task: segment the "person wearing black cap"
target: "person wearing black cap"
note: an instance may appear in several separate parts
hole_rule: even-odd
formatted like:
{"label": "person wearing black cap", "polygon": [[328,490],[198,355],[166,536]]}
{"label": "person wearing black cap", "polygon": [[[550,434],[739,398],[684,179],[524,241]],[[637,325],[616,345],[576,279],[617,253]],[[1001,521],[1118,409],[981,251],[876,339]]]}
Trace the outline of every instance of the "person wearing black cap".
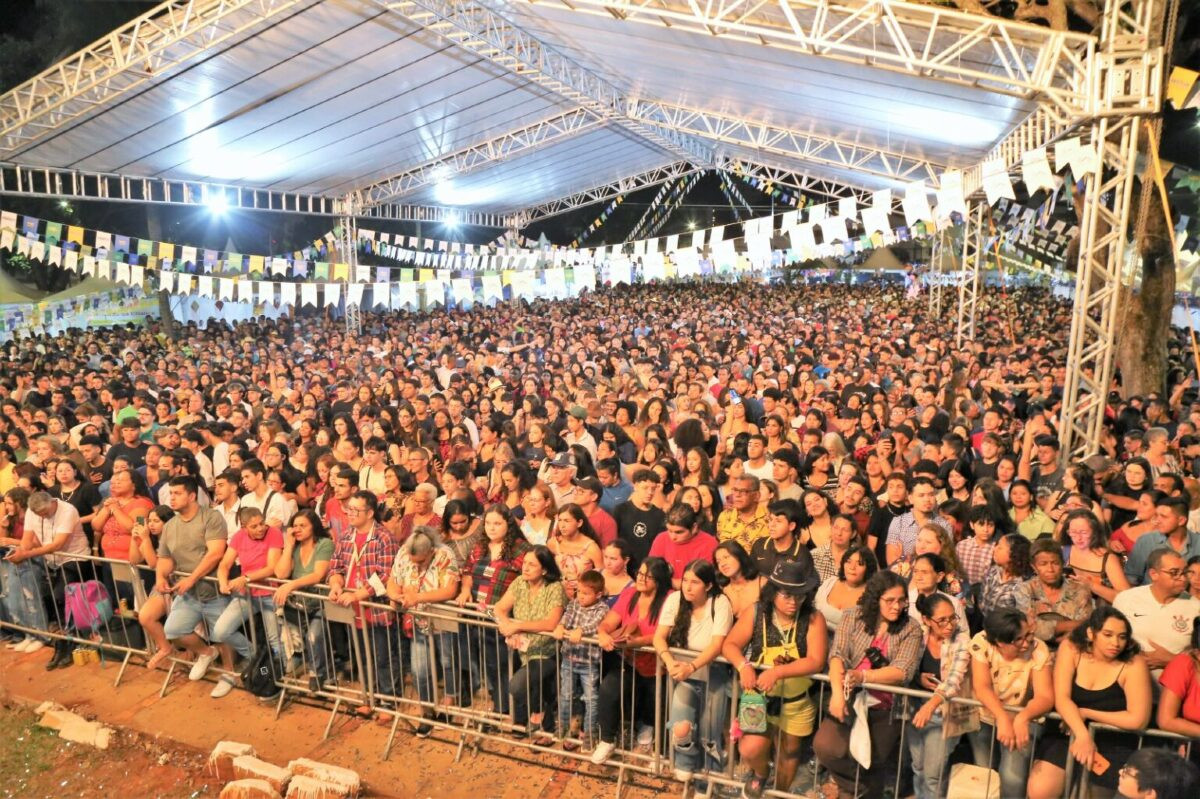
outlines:
{"label": "person wearing black cap", "polygon": [[767,698],[767,729],[760,733],[744,733],[738,744],[740,757],[750,768],[742,794],[752,799],[761,796],[765,788],[774,742],[780,747],[775,754],[776,773],[775,788],[784,791],[789,790],[802,758],[804,739],[814,733],[816,714],[810,675],[824,670],[828,638],[824,618],[813,610],[812,597],[820,582],[808,552],[802,548],[796,558],[778,562],[762,588],[753,613],[743,613],[724,641],[722,655],[735,667],[743,692],[759,692]]}

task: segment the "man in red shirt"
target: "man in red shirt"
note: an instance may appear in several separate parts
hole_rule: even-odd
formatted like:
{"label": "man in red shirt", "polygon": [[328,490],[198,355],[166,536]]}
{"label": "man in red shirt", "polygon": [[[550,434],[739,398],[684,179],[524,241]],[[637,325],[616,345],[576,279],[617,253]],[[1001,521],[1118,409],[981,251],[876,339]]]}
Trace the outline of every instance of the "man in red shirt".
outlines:
{"label": "man in red shirt", "polygon": [[593,477],[587,478],[578,478],[573,481],[576,488],[575,499],[587,516],[589,522],[599,541],[601,548],[606,547],[616,539],[618,532],[616,522],[610,514],[599,506],[599,500],[603,493],[603,488],[598,479]]}
{"label": "man in red shirt", "polygon": [[655,538],[650,551],[650,556],[662,557],[671,565],[673,574],[672,581],[673,587],[678,589],[685,569],[688,564],[697,559],[711,560],[717,546],[717,540],[711,535],[699,530],[697,514],[689,505],[681,504],[672,509],[666,516],[665,530]]}

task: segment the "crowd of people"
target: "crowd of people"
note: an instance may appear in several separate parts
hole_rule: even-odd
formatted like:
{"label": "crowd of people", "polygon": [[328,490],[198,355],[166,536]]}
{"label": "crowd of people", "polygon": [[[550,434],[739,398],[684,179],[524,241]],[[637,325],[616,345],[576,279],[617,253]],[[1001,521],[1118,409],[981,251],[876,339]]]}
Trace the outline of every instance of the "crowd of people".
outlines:
{"label": "crowd of people", "polygon": [[[1057,444],[1070,306],[1035,287],[984,295],[976,339],[959,351],[944,337],[946,323],[898,286],[672,284],[605,289],[568,302],[364,316],[361,336],[325,316],[188,327],[174,340],[154,324],[13,341],[0,348],[1,630],[18,653],[54,645],[46,668],[70,666],[70,644],[46,633],[71,626],[61,609],[71,588],[95,576],[114,599],[135,608],[156,666],[182,656],[196,681],[220,658],[216,699],[237,687],[237,664],[255,656],[251,623],[283,670],[303,670],[317,688],[342,672],[348,647],[374,653],[369,680],[377,694],[399,696],[409,681],[427,715],[483,700],[519,734],[608,762],[619,745],[653,747],[656,672],[670,675],[663,739],[681,781],[740,762],[746,798],[790,788],[810,754],[843,797],[878,795],[898,764],[917,799],[951,796],[949,760],[995,771],[1003,796],[1057,797],[1085,772],[1092,791],[1161,799],[1194,793],[1198,773],[1172,740],[1139,737],[1149,726],[1192,739],[1200,728],[1200,403],[1180,338],[1168,340],[1169,386],[1148,396],[1110,395],[1103,440],[1085,460],[1069,460]],[[427,613],[434,605],[467,609],[495,622],[447,628]],[[861,717],[869,724],[869,768],[853,739]],[[325,601],[350,609],[353,625],[323,619]],[[120,579],[120,564],[142,568],[146,581]]]}

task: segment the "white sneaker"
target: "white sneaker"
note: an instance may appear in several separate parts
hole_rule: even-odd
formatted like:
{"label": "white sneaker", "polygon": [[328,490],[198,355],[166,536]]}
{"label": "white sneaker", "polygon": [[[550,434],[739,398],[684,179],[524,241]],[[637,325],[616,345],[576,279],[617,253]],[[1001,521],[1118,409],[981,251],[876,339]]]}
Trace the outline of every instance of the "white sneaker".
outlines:
{"label": "white sneaker", "polygon": [[33,639],[26,637],[16,641],[11,641],[6,644],[7,650],[20,651]]}
{"label": "white sneaker", "polygon": [[189,680],[194,681],[198,681],[203,679],[212,663],[216,657],[216,652],[209,653],[198,656],[190,670],[188,676]]}
{"label": "white sneaker", "polygon": [[654,744],[654,728],[649,725],[643,725],[639,727],[637,739],[637,746],[648,747]]}
{"label": "white sneaker", "polygon": [[691,781],[695,775],[693,771],[676,767],[673,772],[674,779],[680,782],[686,783]]}
{"label": "white sneaker", "polygon": [[213,698],[221,698],[229,694],[234,689],[234,679],[223,674],[219,679],[209,695]]}
{"label": "white sneaker", "polygon": [[26,654],[36,652],[45,647],[47,645],[40,640],[32,637],[19,651]]}
{"label": "white sneaker", "polygon": [[597,745],[590,758],[592,763],[598,765],[605,764],[615,749],[615,744],[610,742],[600,741]]}

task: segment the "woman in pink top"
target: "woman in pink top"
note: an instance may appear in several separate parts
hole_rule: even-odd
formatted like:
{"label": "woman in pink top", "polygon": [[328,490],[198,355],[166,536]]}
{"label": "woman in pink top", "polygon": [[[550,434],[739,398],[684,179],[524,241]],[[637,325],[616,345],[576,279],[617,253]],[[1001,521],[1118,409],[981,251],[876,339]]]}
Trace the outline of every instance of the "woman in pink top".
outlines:
{"label": "woman in pink top", "polygon": [[[243,658],[252,656],[248,636],[236,635],[256,611],[261,613],[268,644],[277,659],[282,654],[272,589],[267,588],[250,588],[251,583],[264,583],[274,577],[277,563],[283,548],[283,539],[281,530],[267,526],[261,510],[253,508],[241,508],[237,514],[241,528],[231,537],[225,554],[217,569],[220,593],[232,597],[211,632],[212,644],[228,642],[236,648]],[[226,695],[233,688],[233,677],[222,675],[211,695],[216,698]],[[240,566],[241,575],[231,578],[230,572],[235,562]]]}
{"label": "woman in pink top", "polygon": [[643,725],[652,725],[654,713],[654,683],[656,667],[656,656],[653,651],[633,652],[638,648],[649,648],[652,643],[660,612],[672,585],[672,569],[665,559],[650,556],[637,570],[634,585],[624,590],[600,625],[597,635],[601,648],[607,651],[619,650],[621,654],[620,667],[607,671],[601,682],[599,694],[600,739],[592,755],[592,762],[598,765],[604,763],[614,751],[619,731],[627,714],[636,715]]}

